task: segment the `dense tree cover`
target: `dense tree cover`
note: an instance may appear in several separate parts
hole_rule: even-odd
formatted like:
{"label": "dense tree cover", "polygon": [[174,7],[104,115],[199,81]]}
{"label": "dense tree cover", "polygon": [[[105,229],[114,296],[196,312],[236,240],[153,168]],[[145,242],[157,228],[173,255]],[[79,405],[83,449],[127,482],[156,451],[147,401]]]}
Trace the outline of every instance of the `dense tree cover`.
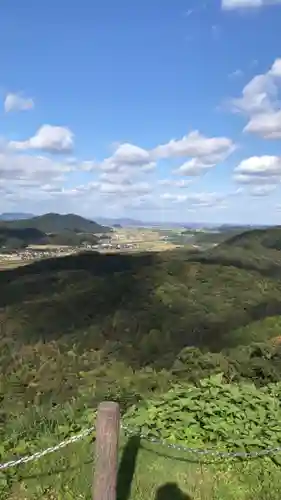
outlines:
{"label": "dense tree cover", "polygon": [[9,221],[0,221],[0,227],[4,227],[12,229],[19,229],[34,228],[46,233],[59,233],[63,231],[70,231],[86,233],[104,233],[110,231],[110,228],[100,225],[95,222],[74,214],[68,214],[64,215],[53,213],[49,213],[40,216],[36,216],[29,219],[25,219]]}
{"label": "dense tree cover", "polygon": [[[89,253],[42,261],[17,269],[0,272],[1,367],[3,371],[2,390],[9,400],[14,400],[13,391],[18,383],[20,396],[15,392],[18,405],[27,401],[45,401],[52,397],[57,400],[77,395],[89,372],[102,387],[101,393],[114,390],[115,397],[137,397],[147,389],[136,390],[137,379],[151,390],[176,379],[196,381],[213,373],[222,372],[226,380],[252,379],[258,386],[280,380],[281,370],[280,348],[278,339],[281,334],[281,284],[278,274],[280,256],[279,251],[265,248],[258,252],[233,245],[228,247],[228,254],[223,245],[211,251],[197,254],[185,251],[157,253],[103,255],[98,253]],[[118,387],[119,369],[126,376],[125,388]],[[106,390],[106,377],[110,379]],[[116,380],[116,387],[112,386],[112,380]]]}
{"label": "dense tree cover", "polygon": [[[24,342],[46,341],[65,339],[71,342],[74,336],[82,348],[90,346],[100,348],[105,341],[112,342],[122,358],[138,365],[172,366],[175,357],[185,346],[193,346],[213,351],[219,351],[228,346],[233,347],[233,330],[274,315],[280,314],[281,308],[280,290],[281,286],[278,276],[281,266],[281,255],[279,251],[261,247],[261,251],[257,252],[237,246],[224,244],[208,252],[192,253],[185,251],[166,252],[161,254],[107,255],[88,253],[40,262],[19,269],[2,272],[0,276],[0,300],[8,330],[11,322],[17,325],[17,336]],[[245,343],[255,341],[255,337],[245,335]],[[83,333],[83,342],[79,341]]]}
{"label": "dense tree cover", "polygon": [[74,231],[69,230],[65,230],[58,233],[52,233],[47,235],[49,245],[50,244],[56,245],[75,246],[80,246],[85,243],[86,244],[97,244],[100,238],[91,233],[78,233]]}
{"label": "dense tree cover", "polygon": [[281,250],[281,227],[279,226],[269,228],[265,229],[259,229],[249,230],[244,232],[240,234],[235,235],[229,239],[225,242],[227,246],[240,246],[248,248],[253,248],[257,250],[261,247],[272,249]]}
{"label": "dense tree cover", "polygon": [[205,252],[197,252],[193,257],[193,261],[200,262],[204,264],[215,264],[228,267],[231,266],[241,270],[251,270],[256,271],[260,274],[275,279],[279,279],[281,275],[281,252],[273,249],[266,249],[262,246],[259,246],[255,249],[250,246],[246,248],[234,245],[230,246],[227,242]]}
{"label": "dense tree cover", "polygon": [[21,228],[23,229],[14,228],[16,229],[3,227],[0,224],[0,248],[13,249],[23,248],[31,244],[42,244],[47,242],[47,238],[45,234],[41,231],[35,228]]}
{"label": "dense tree cover", "polygon": [[94,222],[75,215],[45,214],[46,215],[30,218],[32,219],[24,219],[8,221],[0,221],[0,247],[9,250],[14,250],[22,248],[32,244],[49,244],[73,246],[79,246],[84,243],[96,244],[98,241],[98,237],[94,235],[99,232],[102,236],[112,229],[100,225]]}
{"label": "dense tree cover", "polygon": [[68,230],[61,231],[60,233],[52,233],[46,234],[34,228],[20,229],[14,229],[6,228],[2,229],[0,226],[0,249],[7,251],[11,251],[25,248],[31,245],[47,245],[80,246],[83,244],[97,244],[99,240],[97,236],[91,233],[78,233],[74,231]]}
{"label": "dense tree cover", "polygon": [[162,363],[170,365],[179,351],[186,346],[196,346],[218,350],[228,345],[232,330],[268,316],[279,314],[281,310],[281,282],[262,275],[256,271],[240,269],[230,266],[190,262],[188,253],[170,254],[109,255],[85,254],[41,262],[16,270],[2,272],[0,276],[1,304],[5,309],[6,319],[17,323],[17,334],[24,342],[42,339],[46,341],[75,336],[78,340],[82,332],[93,347],[100,347],[105,340],[117,343],[126,360],[130,349],[130,357],[139,364]]}

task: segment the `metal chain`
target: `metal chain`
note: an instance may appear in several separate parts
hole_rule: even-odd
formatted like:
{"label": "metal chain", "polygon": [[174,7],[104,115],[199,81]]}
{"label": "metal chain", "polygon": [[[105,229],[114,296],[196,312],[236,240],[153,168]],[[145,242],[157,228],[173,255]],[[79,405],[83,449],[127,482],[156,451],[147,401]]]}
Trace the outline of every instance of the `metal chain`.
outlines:
{"label": "metal chain", "polygon": [[[152,437],[150,438],[143,434],[140,434],[124,425],[120,424],[125,434],[137,436],[142,439],[154,445],[158,445],[178,451],[182,451],[190,453],[194,453],[203,456],[215,456],[223,458],[252,458],[275,454],[281,452],[281,447],[270,448],[263,450],[259,450],[251,452],[229,452],[216,450],[191,448],[180,444],[169,443],[169,442]],[[95,430],[95,425],[78,434],[69,438],[54,446],[27,456],[0,464],[0,471],[39,459],[49,454],[57,451],[86,437]]]}
{"label": "metal chain", "polygon": [[30,462],[34,460],[37,460],[48,454],[52,453],[61,449],[84,438],[90,434],[95,430],[95,426],[92,427],[83,431],[77,435],[71,437],[54,446],[41,451],[39,451],[31,455],[28,455],[21,458],[9,461],[0,465],[0,471],[9,468],[17,466],[21,464]]}
{"label": "metal chain", "polygon": [[121,427],[124,431],[130,435],[134,435],[152,444],[160,445],[164,447],[178,451],[182,451],[190,453],[193,453],[205,456],[207,455],[212,456],[216,456],[224,458],[229,458],[233,457],[240,458],[252,458],[264,456],[273,454],[281,452],[281,447],[270,448],[263,450],[259,450],[251,452],[230,452],[215,450],[205,449],[205,450],[187,447],[183,445],[171,443],[155,438],[151,437],[151,438],[130,429],[127,426],[121,425]]}

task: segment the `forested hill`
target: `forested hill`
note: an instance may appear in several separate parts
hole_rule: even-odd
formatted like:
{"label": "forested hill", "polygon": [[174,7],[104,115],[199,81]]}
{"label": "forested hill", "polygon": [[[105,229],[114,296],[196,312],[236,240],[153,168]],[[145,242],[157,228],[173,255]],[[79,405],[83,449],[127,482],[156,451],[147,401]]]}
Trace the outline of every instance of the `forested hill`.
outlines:
{"label": "forested hill", "polygon": [[9,221],[0,221],[0,228],[19,229],[36,229],[45,233],[60,233],[64,231],[72,231],[78,233],[102,233],[109,232],[111,229],[105,226],[100,225],[95,222],[74,214],[68,214],[64,215],[53,213],[50,213],[39,216],[33,217],[29,219],[25,219]]}
{"label": "forested hill", "polygon": [[232,236],[216,246],[206,251],[195,254],[189,259],[195,262],[207,265],[218,265],[227,267],[232,266],[240,270],[258,271],[261,275],[275,279],[281,280],[281,226],[264,229],[256,229],[238,234]]}
{"label": "forested hill", "polygon": [[239,246],[251,248],[258,246],[271,249],[281,250],[281,226],[278,226],[270,228],[264,229],[259,229],[249,230],[239,234],[234,235],[225,241],[222,246],[226,245],[231,246]]}
{"label": "forested hill", "polygon": [[[261,256],[256,255],[257,262],[252,262],[250,269],[247,260],[247,250],[241,249],[241,253],[236,257],[237,262],[220,261],[220,253],[215,254],[217,261],[213,261],[208,253],[197,256],[184,251],[156,254],[122,255],[118,254],[106,255],[89,253],[43,261],[21,268],[0,273],[0,304],[5,335],[17,343],[58,342],[78,345],[81,351],[107,347],[114,357],[120,357],[127,362],[139,365],[171,366],[181,350],[188,346],[196,346],[206,350],[219,351],[229,346],[234,347],[254,341],[256,336],[247,329],[244,338],[240,331],[237,342],[233,342],[233,333],[236,329],[281,313],[281,282],[267,269],[259,269]],[[263,339],[259,328],[258,341],[266,339],[266,331]],[[274,259],[277,253],[281,263],[280,252],[274,250]],[[276,265],[267,255],[267,262]],[[279,334],[271,330],[270,337]]]}
{"label": "forested hill", "polygon": [[14,249],[21,248],[25,247],[31,244],[44,244],[48,243],[48,238],[46,234],[39,230],[35,228],[16,228],[2,227],[0,224],[0,248]]}

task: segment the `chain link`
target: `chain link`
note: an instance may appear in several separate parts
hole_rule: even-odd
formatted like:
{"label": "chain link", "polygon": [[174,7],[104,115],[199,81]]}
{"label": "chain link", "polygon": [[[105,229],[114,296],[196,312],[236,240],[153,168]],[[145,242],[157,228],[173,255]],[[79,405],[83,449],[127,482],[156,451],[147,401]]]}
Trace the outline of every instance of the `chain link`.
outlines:
{"label": "chain link", "polygon": [[[281,452],[281,447],[270,448],[251,452],[231,452],[207,449],[199,449],[187,447],[181,444],[171,443],[157,438],[149,437],[143,434],[139,433],[123,424],[120,425],[125,435],[136,436],[145,441],[154,445],[159,445],[174,450],[184,452],[192,453],[203,456],[213,456],[223,458],[253,458],[276,454]],[[0,471],[33,461],[38,460],[43,457],[64,448],[69,445],[74,443],[88,436],[95,430],[95,425],[78,434],[69,438],[54,446],[27,456],[0,464]]]}
{"label": "chain link", "polygon": [[190,453],[193,453],[204,456],[215,456],[223,458],[254,458],[269,455],[275,454],[281,452],[281,447],[270,448],[263,450],[259,450],[251,452],[229,452],[217,450],[203,449],[190,448],[180,444],[176,444],[165,441],[155,438],[151,437],[151,438],[130,429],[127,426],[121,425],[121,427],[127,434],[131,435],[139,436],[139,438],[144,440],[152,444],[161,446],[178,451],[182,451]]}
{"label": "chain link", "polygon": [[92,427],[82,431],[82,432],[63,441],[57,445],[53,446],[41,451],[39,451],[31,455],[28,455],[21,458],[9,461],[0,465],[0,471],[36,460],[40,459],[46,455],[57,451],[88,436],[90,434],[95,430],[95,426]]}

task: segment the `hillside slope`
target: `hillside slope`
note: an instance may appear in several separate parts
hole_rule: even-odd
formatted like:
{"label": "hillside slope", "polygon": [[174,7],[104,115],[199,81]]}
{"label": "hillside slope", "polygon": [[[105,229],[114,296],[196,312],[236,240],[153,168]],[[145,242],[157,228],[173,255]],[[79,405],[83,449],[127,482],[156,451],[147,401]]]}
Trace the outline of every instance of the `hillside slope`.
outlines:
{"label": "hillside slope", "polygon": [[233,236],[226,240],[222,245],[231,246],[238,246],[252,248],[259,246],[270,249],[281,250],[281,226],[277,226],[272,228],[262,229],[257,229],[246,231],[242,233]]}
{"label": "hillside slope", "polygon": [[249,231],[233,236],[215,247],[203,252],[196,253],[189,259],[195,262],[200,262],[203,264],[213,265],[217,264],[225,267],[233,266],[241,270],[257,271],[262,275],[277,280],[281,280],[281,227],[276,227],[267,229],[257,229]]}
{"label": "hillside slope", "polygon": [[35,228],[20,228],[22,229],[2,227],[0,225],[0,248],[13,249],[22,248],[31,244],[43,244],[48,242],[48,239],[45,233]]}
{"label": "hillside slope", "polygon": [[268,316],[281,314],[281,281],[262,275],[259,271],[240,268],[224,264],[204,262],[190,262],[190,256],[182,251],[162,254],[116,255],[86,254],[44,261],[22,268],[1,272],[0,277],[0,306],[2,310],[2,320],[8,335],[16,335],[17,342],[60,341],[79,344],[81,349],[98,348],[108,343],[125,359],[141,364],[171,365],[181,349],[187,346],[197,346],[213,350],[219,350],[229,345],[232,330]]}

